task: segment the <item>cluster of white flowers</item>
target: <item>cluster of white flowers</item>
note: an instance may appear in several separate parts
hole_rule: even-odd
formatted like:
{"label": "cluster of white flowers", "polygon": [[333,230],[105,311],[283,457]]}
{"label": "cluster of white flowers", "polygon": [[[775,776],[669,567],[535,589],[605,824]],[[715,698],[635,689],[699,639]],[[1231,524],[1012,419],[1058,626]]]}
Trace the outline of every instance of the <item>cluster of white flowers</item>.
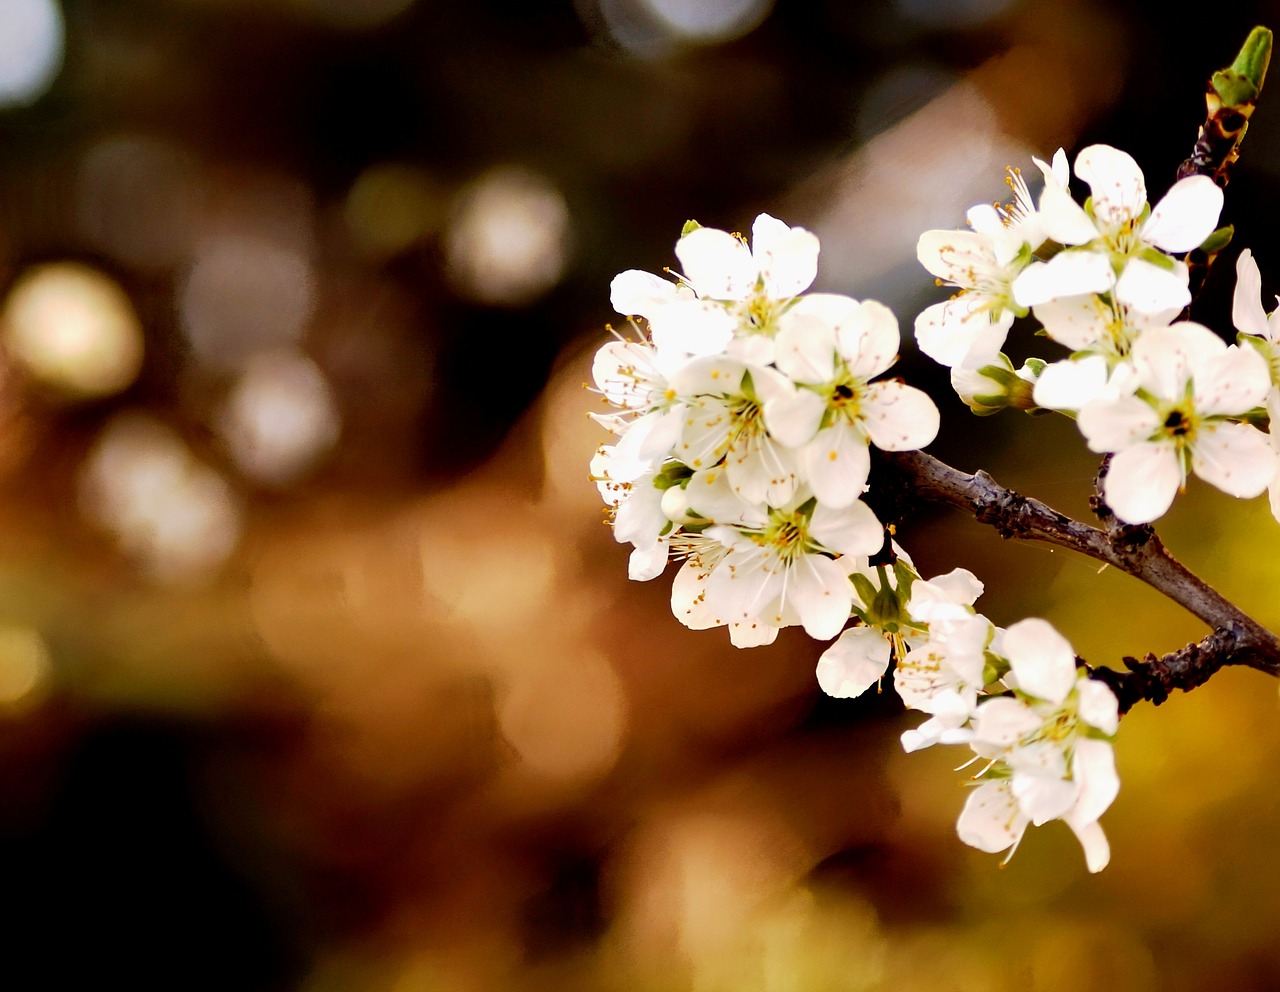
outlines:
{"label": "cluster of white flowers", "polygon": [[[604,345],[596,355],[592,377],[610,412],[592,415],[617,438],[598,449],[591,468],[619,542],[633,544],[629,572],[638,581],[658,576],[672,557],[683,561],[672,583],[671,610],[691,629],[728,626],[732,643],[742,648],[771,643],[781,627],[799,624],[814,639],[835,639],[817,662],[818,683],[829,695],[850,698],[879,685],[893,664],[893,685],[904,704],[929,718],[902,738],[908,751],[938,743],[967,743],[982,763],[958,826],[961,839],[988,852],[1014,847],[1028,824],[1062,818],[1082,839],[1090,871],[1105,866],[1109,851],[1097,821],[1118,790],[1108,739],[1116,731],[1117,703],[1109,688],[1079,672],[1067,642],[1043,620],[1027,620],[1004,631],[973,609],[983,585],[964,568],[926,581],[862,498],[869,487],[870,445],[889,451],[916,450],[935,439],[940,414],[927,395],[898,381],[878,379],[896,360],[900,341],[896,318],[882,303],[807,291],[817,274],[818,240],[809,232],[761,214],[750,239],[690,223],[674,248],[683,271],[670,279],[633,269],[614,278],[611,301],[635,330]],[[955,357],[959,368],[988,374],[1015,313],[1026,313],[1013,287],[1036,267],[1028,234],[1046,223],[1016,176],[1017,203],[1004,211],[971,211],[975,232],[929,236],[967,293],[924,314],[917,325],[923,340]],[[1065,197],[1065,164],[1060,160],[1045,176]],[[1006,364],[1000,371],[1032,388],[1036,376]]]}
{"label": "cluster of white flowers", "polygon": [[[916,320],[916,339],[924,352],[952,369],[952,384],[975,412],[986,413],[1008,406],[1059,410],[1074,416],[1091,450],[1111,455],[1102,494],[1121,522],[1143,525],[1164,515],[1191,472],[1233,496],[1254,497],[1271,487],[1273,508],[1280,519],[1279,460],[1271,438],[1255,425],[1280,406],[1275,324],[1262,311],[1258,270],[1248,252],[1241,254],[1234,318],[1242,344],[1228,345],[1206,326],[1176,319],[1191,300],[1188,265],[1174,255],[1192,252],[1214,235],[1223,201],[1222,190],[1206,176],[1184,177],[1152,208],[1148,203],[1143,173],[1127,152],[1096,144],[1079,153],[1073,170],[1092,192],[1083,207],[1072,200],[1065,154],[1060,149],[1051,166],[1036,160],[1045,181],[1037,204],[1019,175],[1011,174],[1015,202],[1006,208],[976,207],[968,215],[971,231],[927,231],[918,242],[918,257],[927,270],[959,291],[951,300],[928,309]],[[1018,371],[1000,350],[1015,317],[1029,315],[1071,354],[1053,363],[1033,359]]]}
{"label": "cluster of white flowers", "polygon": [[873,589],[868,572],[855,577],[861,602],[855,610],[864,624],[848,629],[823,654],[818,665],[818,681],[828,694],[840,697],[860,695],[885,676],[890,660],[889,641],[895,647],[894,689],[907,707],[930,715],[927,720],[901,737],[908,753],[937,743],[969,745],[980,768],[969,781],[975,787],[957,823],[961,840],[991,854],[1016,847],[1028,826],[1062,818],[1082,842],[1089,871],[1099,872],[1109,861],[1109,846],[1097,821],[1119,792],[1111,741],[1118,726],[1118,703],[1113,691],[1078,667],[1070,645],[1046,620],[1029,618],[1002,630],[972,607],[984,587],[968,570],[959,569],[927,581],[920,579],[904,555],[899,554],[889,577],[881,566],[879,587]]}
{"label": "cluster of white flowers", "polygon": [[643,580],[659,575],[671,554],[685,560],[673,583],[672,610],[691,629],[728,625],[733,643],[741,647],[771,643],[781,627],[799,624],[815,639],[833,638],[849,620],[855,596],[849,573],[885,544],[885,528],[862,498],[870,470],[869,444],[885,450],[914,450],[934,440],[939,424],[938,410],[926,393],[895,380],[872,381],[895,362],[900,341],[896,318],[883,304],[824,293],[804,294],[816,276],[819,245],[815,235],[763,214],[755,220],[750,245],[740,236],[690,223],[674,248],[683,270],[674,280],[631,269],[613,280],[611,296],[615,310],[631,318],[637,334],[605,344],[596,355],[593,377],[611,412],[595,418],[618,438],[598,451],[591,468],[605,502],[612,509],[616,539],[633,545],[630,577]]}

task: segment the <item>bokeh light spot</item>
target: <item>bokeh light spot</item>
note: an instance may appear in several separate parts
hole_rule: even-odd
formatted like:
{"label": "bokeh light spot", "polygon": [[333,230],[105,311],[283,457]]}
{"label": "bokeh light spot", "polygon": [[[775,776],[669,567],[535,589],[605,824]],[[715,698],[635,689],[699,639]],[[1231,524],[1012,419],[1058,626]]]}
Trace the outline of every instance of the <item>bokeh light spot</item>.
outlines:
{"label": "bokeh light spot", "polygon": [[225,561],[238,540],[241,524],[241,507],[231,487],[216,471],[197,460],[173,429],[147,416],[134,412],[118,415],[103,431],[81,472],[81,502],[87,516],[114,532],[123,551],[160,581],[182,581],[200,578]]}
{"label": "bokeh light spot", "polygon": [[626,699],[618,677],[604,657],[591,651],[576,651],[566,656],[545,658],[540,665],[514,673],[514,680],[499,709],[498,717],[503,736],[516,750],[525,764],[539,774],[560,780],[594,777],[610,769],[617,758],[626,728]]}
{"label": "bokeh light spot", "polygon": [[772,0],[644,0],[647,6],[672,30],[687,39],[702,42],[721,42],[742,36],[760,24],[772,8]]}
{"label": "bokeh light spot", "polygon": [[516,306],[530,303],[555,285],[563,275],[570,249],[571,230],[568,206],[558,189],[542,176],[525,168],[506,166],[487,172],[461,194],[445,237],[446,271],[458,292],[480,303]]}
{"label": "bokeh light spot", "polygon": [[367,254],[376,258],[390,257],[410,247],[439,228],[443,220],[443,207],[437,186],[423,171],[409,166],[386,163],[370,167],[357,178],[347,197],[344,208],[344,218],[359,248]]}
{"label": "bokeh light spot", "polygon": [[4,343],[14,361],[43,383],[76,396],[97,397],[117,393],[132,383],[140,369],[143,351],[142,330],[131,303],[119,285],[103,273],[78,263],[58,262],[31,268],[13,285],[0,316]]}
{"label": "bokeh light spot", "polygon": [[11,705],[30,700],[48,681],[52,671],[51,658],[47,647],[39,632],[29,626],[15,625],[0,625],[0,704]]}
{"label": "bokeh light spot", "polygon": [[331,390],[317,365],[299,352],[285,351],[260,355],[252,358],[234,388],[219,418],[219,429],[238,467],[250,478],[268,485],[285,485],[301,477],[337,439],[340,421]]}
{"label": "bokeh light spot", "polygon": [[65,41],[65,29],[61,9],[56,0],[4,0],[0,5],[0,108],[28,105],[36,100],[48,89],[62,65]]}

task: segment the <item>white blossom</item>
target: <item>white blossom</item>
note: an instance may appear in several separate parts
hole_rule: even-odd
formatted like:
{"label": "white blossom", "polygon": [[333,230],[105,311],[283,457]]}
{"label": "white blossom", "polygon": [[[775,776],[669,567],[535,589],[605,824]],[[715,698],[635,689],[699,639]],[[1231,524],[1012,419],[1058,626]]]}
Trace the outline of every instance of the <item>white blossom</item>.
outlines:
{"label": "white blossom", "polygon": [[1149,213],[1146,186],[1141,169],[1129,154],[1100,143],[1083,149],[1075,160],[1075,174],[1091,188],[1089,210],[1075,203],[1064,188],[1046,188],[1040,202],[1041,223],[1048,237],[1069,248],[1046,262],[1035,262],[1019,274],[1012,290],[1017,305],[1030,308],[1054,299],[1110,292],[1118,303],[1144,313],[1181,310],[1190,300],[1186,266],[1165,253],[1183,254],[1199,247],[1215,228],[1223,203],[1222,190],[1207,176],[1191,176],[1178,181]]}
{"label": "white blossom", "polygon": [[1253,498],[1265,490],[1276,474],[1275,460],[1270,457],[1267,437],[1251,425],[1235,421],[1264,403],[1271,386],[1265,361],[1253,349],[1228,346],[1202,325],[1186,322],[1149,331],[1135,343],[1132,356],[1134,394],[1096,399],[1080,408],[1078,424],[1093,451],[1114,453],[1102,488],[1105,500],[1123,522],[1139,525],[1156,519],[1167,511],[1176,493],[1185,486],[1188,469],[1230,495]]}
{"label": "white blossom", "polygon": [[897,357],[899,335],[896,317],[882,304],[830,294],[812,294],[795,303],[776,339],[776,360],[779,371],[804,388],[778,396],[766,404],[764,412],[771,433],[792,446],[799,446],[805,479],[822,502],[838,507],[848,505],[861,496],[870,469],[869,442],[884,450],[915,450],[933,441],[939,427],[939,413],[925,392],[897,381],[869,381],[887,370]]}

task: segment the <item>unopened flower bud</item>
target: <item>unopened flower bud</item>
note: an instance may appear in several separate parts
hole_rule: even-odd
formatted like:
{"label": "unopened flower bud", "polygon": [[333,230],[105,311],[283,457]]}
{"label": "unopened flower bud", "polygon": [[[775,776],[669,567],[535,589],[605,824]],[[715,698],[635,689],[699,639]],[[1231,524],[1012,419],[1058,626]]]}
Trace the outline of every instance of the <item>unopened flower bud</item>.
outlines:
{"label": "unopened flower bud", "polygon": [[1041,359],[1028,359],[1021,369],[1015,370],[1007,357],[1001,353],[996,364],[990,364],[977,368],[956,367],[952,369],[951,382],[959,397],[979,416],[986,416],[1010,407],[1031,412],[1039,409],[1033,399],[1034,384],[1046,365]]}

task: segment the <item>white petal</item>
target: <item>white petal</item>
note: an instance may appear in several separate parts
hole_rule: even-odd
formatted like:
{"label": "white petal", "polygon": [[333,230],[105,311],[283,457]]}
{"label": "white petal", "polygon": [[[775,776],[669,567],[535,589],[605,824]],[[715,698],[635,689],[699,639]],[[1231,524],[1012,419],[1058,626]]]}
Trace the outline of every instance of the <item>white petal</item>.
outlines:
{"label": "white petal", "polygon": [[728,449],[730,432],[733,422],[730,412],[721,399],[714,397],[697,397],[689,402],[685,409],[680,438],[674,449],[674,455],[686,465],[696,470],[709,468],[719,463]]}
{"label": "white petal", "polygon": [[702,226],[681,237],[675,248],[685,278],[700,297],[718,300],[742,300],[754,289],[758,276],[758,268],[746,244],[740,239],[722,230]]}
{"label": "white petal", "polygon": [[1091,726],[1107,734],[1114,734],[1118,726],[1118,702],[1115,695],[1109,687],[1096,679],[1082,678],[1077,684],[1078,708],[1081,719]]}
{"label": "white petal", "polygon": [[1032,696],[1058,704],[1064,701],[1076,682],[1075,654],[1069,642],[1047,621],[1037,618],[1029,618],[1009,626],[1004,634],[1003,651],[1010,661],[1019,688]]}
{"label": "white petal", "polygon": [[818,237],[801,227],[791,227],[767,214],[760,214],[753,225],[751,248],[753,257],[759,272],[765,277],[770,295],[783,298],[795,296],[807,289],[816,278],[819,249]]}
{"label": "white petal", "polygon": [[1082,207],[1073,200],[1064,182],[1060,184],[1049,179],[1050,174],[1046,172],[1046,183],[1039,200],[1039,221],[1047,237],[1063,245],[1072,246],[1086,244],[1098,237],[1098,228]]}
{"label": "white petal", "polygon": [[1227,352],[1227,345],[1209,329],[1193,322],[1181,322],[1170,326],[1153,328],[1143,333],[1132,347],[1131,358],[1141,377],[1143,385],[1162,399],[1179,403],[1184,397],[1187,380],[1193,374]]}
{"label": "white petal", "polygon": [[1191,301],[1186,267],[1178,264],[1172,269],[1167,269],[1138,258],[1129,258],[1115,285],[1115,297],[1119,302],[1141,313],[1148,314],[1171,310],[1180,310]]}
{"label": "white petal", "polygon": [[1028,818],[1022,813],[1013,797],[1007,781],[985,782],[974,789],[965,804],[957,823],[957,834],[962,842],[987,853],[997,853],[1011,847],[1020,840],[1029,824]]}
{"label": "white petal", "polygon": [[1095,216],[1101,225],[1117,225],[1140,216],[1146,204],[1147,196],[1143,174],[1136,161],[1127,153],[1107,145],[1097,144],[1083,149],[1076,158],[1075,174],[1090,186]]}
{"label": "white petal", "polygon": [[1246,424],[1223,422],[1214,422],[1202,426],[1197,435],[1192,453],[1192,468],[1196,475],[1228,494],[1249,499],[1262,493],[1276,476],[1276,461],[1267,436],[1256,428]]}
{"label": "white petal", "polygon": [[703,356],[718,356],[732,338],[737,321],[720,305],[707,300],[683,299],[653,311],[649,316],[649,329],[654,345],[660,352],[668,354],[687,354]]}
{"label": "white petal", "polygon": [[793,447],[801,446],[813,439],[818,430],[827,407],[826,399],[809,389],[800,388],[791,390],[788,394],[772,397],[765,402],[763,409],[767,430],[782,444]]}
{"label": "white petal", "polygon": [[764,507],[746,502],[732,489],[727,474],[723,468],[714,468],[694,473],[685,488],[689,507],[705,518],[721,523],[753,528],[763,527],[768,522],[768,513]]}
{"label": "white petal", "polygon": [[1069,816],[1066,821],[1083,847],[1087,868],[1090,873],[1097,873],[1104,869],[1109,862],[1110,856],[1109,844],[1101,827],[1095,822],[1076,824]]}
{"label": "white petal", "polygon": [[1011,790],[1023,813],[1029,817],[1033,825],[1042,825],[1065,814],[1076,801],[1080,787],[1072,781],[1045,774],[1015,774],[1012,781]]}
{"label": "white petal", "polygon": [[730,641],[735,647],[744,648],[769,645],[777,639],[779,628],[760,622],[734,622],[729,624]]}
{"label": "white petal", "polygon": [[838,350],[855,376],[868,379],[884,371],[893,363],[900,345],[900,334],[896,317],[889,308],[874,300],[866,300],[857,305],[857,309],[836,326]]}
{"label": "white petal", "polygon": [[1114,750],[1111,744],[1105,741],[1082,738],[1076,741],[1072,765],[1072,775],[1080,785],[1079,797],[1069,815],[1069,819],[1080,823],[1097,820],[1110,806],[1119,792],[1119,779],[1115,767]]}
{"label": "white petal", "polygon": [[648,581],[660,575],[665,569],[668,559],[668,547],[665,541],[656,541],[648,546],[636,545],[629,558],[628,567],[628,577],[633,581]]}
{"label": "white petal", "polygon": [[968,609],[984,591],[984,585],[973,573],[963,568],[957,568],[926,581],[917,581],[912,585],[908,611],[913,618],[928,623],[938,620],[959,619],[969,614]]}
{"label": "white petal", "polygon": [[950,367],[965,365],[976,367],[994,362],[1006,339],[1008,330],[1014,319],[1014,314],[1006,309],[995,323],[991,319],[991,313],[979,296],[965,293],[956,298],[928,307],[915,320],[915,333],[917,344],[922,352],[940,364]]}
{"label": "white petal", "polygon": [[744,434],[733,440],[726,455],[725,464],[730,484],[743,499],[751,503],[767,503],[771,506],[782,507],[790,502],[800,482],[799,452],[784,445],[765,434]]}
{"label": "white petal", "polygon": [[1202,362],[1195,371],[1194,390],[1194,405],[1199,413],[1233,416],[1243,414],[1262,405],[1271,389],[1270,372],[1266,361],[1254,347],[1230,345],[1225,353]]}
{"label": "white petal", "polygon": [[808,529],[809,534],[825,548],[839,554],[868,556],[880,550],[884,542],[884,528],[874,513],[863,501],[859,500],[846,507],[838,508],[819,502],[813,512]]}
{"label": "white petal", "polygon": [[1149,523],[1160,517],[1169,509],[1182,481],[1178,456],[1172,444],[1141,443],[1131,446],[1113,456],[1104,483],[1104,499],[1121,521],[1131,524]]}
{"label": "white petal", "polygon": [[821,308],[805,305],[820,293],[803,298],[779,318],[779,329],[774,341],[774,353],[777,369],[798,383],[826,383],[834,377],[837,342],[835,326],[827,314],[820,312]]}
{"label": "white petal", "polygon": [[1209,176],[1195,175],[1180,179],[1153,209],[1141,231],[1142,239],[1170,253],[1185,253],[1199,247],[1216,228],[1224,201],[1223,191]]}
{"label": "white petal", "polygon": [[1147,403],[1133,396],[1125,396],[1118,399],[1097,399],[1080,408],[1077,423],[1091,450],[1101,453],[1119,451],[1145,441],[1153,435],[1160,425],[1159,414]]}
{"label": "white petal", "polygon": [[782,592],[784,582],[782,572],[777,566],[776,558],[756,549],[739,547],[732,550],[711,572],[706,581],[706,596],[708,605],[723,622],[757,622],[762,619],[770,619],[771,625],[782,626],[785,622],[782,617],[765,618],[765,613]]}
{"label": "white petal", "polygon": [[723,625],[726,620],[716,616],[706,597],[706,587],[709,570],[689,559],[679,570],[674,578],[671,593],[671,609],[676,619],[691,629],[699,630]]}
{"label": "white petal", "polygon": [[973,721],[976,737],[981,741],[1001,749],[1012,747],[1024,738],[1040,729],[1043,721],[1029,706],[1017,699],[1006,697],[990,698],[978,706]]}
{"label": "white petal", "polygon": [[1095,355],[1081,360],[1065,360],[1046,366],[1036,382],[1033,392],[1033,400],[1040,407],[1056,410],[1079,410],[1099,396],[1106,386],[1108,379],[1107,363],[1104,357]]}
{"label": "white petal", "polygon": [[613,278],[610,289],[610,301],[616,312],[625,315],[649,316],[663,306],[676,301],[678,297],[678,287],[668,280],[651,273],[640,270],[626,270]]}
{"label": "white petal", "polygon": [[821,503],[833,509],[848,507],[862,496],[870,472],[870,457],[866,440],[846,422],[839,421],[819,432],[805,448],[802,457],[803,472],[809,485]]}
{"label": "white petal", "polygon": [[890,659],[889,642],[874,628],[861,626],[847,629],[821,655],[817,664],[816,673],[819,685],[826,694],[839,698],[856,697],[878,682],[885,675]]}
{"label": "white petal", "polygon": [[1096,295],[1091,293],[1047,300],[1035,306],[1034,314],[1050,337],[1074,351],[1091,347],[1108,333],[1108,326],[1111,319],[1110,308]]}
{"label": "white petal", "polygon": [[934,441],[939,428],[940,414],[932,399],[920,389],[895,381],[871,383],[862,404],[862,425],[876,446],[885,451],[907,451],[921,448]]}
{"label": "white petal", "polygon": [[1241,332],[1271,340],[1271,330],[1261,300],[1262,288],[1260,270],[1250,251],[1246,247],[1238,257],[1236,265],[1237,281],[1233,296],[1232,320],[1235,327]]}
{"label": "white petal", "polygon": [[1032,263],[1013,281],[1012,290],[1014,298],[1021,307],[1033,307],[1054,299],[1107,292],[1111,290],[1114,278],[1109,258],[1102,254],[1084,249],[1062,251],[1047,262]]}
{"label": "white petal", "polygon": [[920,235],[917,244],[917,257],[921,265],[933,275],[956,286],[972,288],[976,285],[975,272],[987,270],[996,264],[989,236],[978,232],[959,230],[929,230]]}
{"label": "white petal", "polygon": [[853,599],[853,587],[844,568],[833,559],[820,555],[804,555],[792,564],[789,577],[790,584],[786,594],[789,603],[798,613],[806,633],[818,640],[828,640],[836,636],[849,620]]}

